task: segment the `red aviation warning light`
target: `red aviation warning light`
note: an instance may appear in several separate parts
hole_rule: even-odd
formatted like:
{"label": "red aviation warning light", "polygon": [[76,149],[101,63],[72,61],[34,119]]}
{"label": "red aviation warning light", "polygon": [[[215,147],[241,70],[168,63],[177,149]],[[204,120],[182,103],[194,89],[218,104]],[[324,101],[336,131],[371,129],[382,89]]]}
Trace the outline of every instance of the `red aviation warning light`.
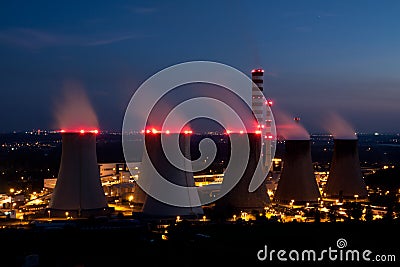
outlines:
{"label": "red aviation warning light", "polygon": [[273,105],[273,101],[272,100],[268,100],[264,103],[267,105],[271,107]]}
{"label": "red aviation warning light", "polygon": [[96,129],[92,130],[78,129],[80,130],[68,130],[62,129],[59,131],[57,132],[64,133],[78,133],[82,134],[89,133],[97,134],[100,132]]}
{"label": "red aviation warning light", "polygon": [[264,73],[264,70],[262,69],[254,69],[250,72],[255,73]]}

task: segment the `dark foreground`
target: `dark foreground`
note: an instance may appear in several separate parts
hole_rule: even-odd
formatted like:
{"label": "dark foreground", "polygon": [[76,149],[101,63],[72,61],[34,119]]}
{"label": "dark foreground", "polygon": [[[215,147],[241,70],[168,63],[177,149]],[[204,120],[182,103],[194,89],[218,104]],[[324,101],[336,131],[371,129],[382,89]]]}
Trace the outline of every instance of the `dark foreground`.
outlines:
{"label": "dark foreground", "polygon": [[[268,250],[282,250],[290,251],[315,250],[319,256],[321,251],[329,248],[338,250],[337,240],[343,238],[348,244],[341,250],[357,250],[361,253],[367,249],[372,251],[370,263],[360,258],[360,261],[330,260],[326,254],[322,262],[331,266],[394,266],[399,266],[400,258],[400,224],[396,222],[376,222],[322,223],[273,223],[269,222],[257,223],[223,223],[217,224],[206,222],[193,225],[185,220],[167,231],[168,240],[163,240],[154,223],[135,223],[109,227],[83,227],[72,225],[56,228],[35,227],[28,229],[0,229],[0,266],[52,266],[57,267],[88,266],[161,266],[160,264],[171,266],[253,266],[278,266],[289,265],[320,266],[321,262],[307,260],[293,261],[289,259],[285,262],[278,260],[275,252],[273,260],[268,259],[261,261],[257,259],[257,252],[267,246]],[[395,256],[395,261],[378,262],[373,258],[378,254]],[[36,261],[40,265],[33,265]]]}

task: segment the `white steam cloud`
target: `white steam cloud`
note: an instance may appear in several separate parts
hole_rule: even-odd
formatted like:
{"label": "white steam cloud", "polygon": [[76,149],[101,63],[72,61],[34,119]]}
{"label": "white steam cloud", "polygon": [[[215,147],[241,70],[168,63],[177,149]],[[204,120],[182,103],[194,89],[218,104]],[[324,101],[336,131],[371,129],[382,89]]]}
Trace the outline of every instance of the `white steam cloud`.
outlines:
{"label": "white steam cloud", "polygon": [[92,107],[83,87],[82,84],[76,81],[65,81],[63,88],[63,95],[60,101],[56,101],[55,106],[55,116],[58,128],[63,129],[67,131],[75,131],[80,129],[91,130],[98,128],[98,120],[93,108]]}
{"label": "white steam cloud", "polygon": [[334,136],[335,139],[357,139],[357,137],[354,128],[344,119],[336,113],[330,113],[325,121],[326,122],[325,129]]}

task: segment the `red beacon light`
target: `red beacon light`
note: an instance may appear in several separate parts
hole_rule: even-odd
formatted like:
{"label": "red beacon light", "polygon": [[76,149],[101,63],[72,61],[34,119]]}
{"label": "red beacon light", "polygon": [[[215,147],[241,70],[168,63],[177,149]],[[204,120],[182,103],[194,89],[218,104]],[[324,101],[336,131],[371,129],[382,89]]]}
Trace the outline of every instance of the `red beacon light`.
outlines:
{"label": "red beacon light", "polygon": [[273,101],[272,100],[268,100],[265,102],[268,106],[272,106],[273,105]]}
{"label": "red beacon light", "polygon": [[254,69],[253,68],[252,73],[264,73],[264,70],[262,69]]}
{"label": "red beacon light", "polygon": [[85,133],[85,130],[82,129],[81,131],[80,129],[80,133],[83,134]]}

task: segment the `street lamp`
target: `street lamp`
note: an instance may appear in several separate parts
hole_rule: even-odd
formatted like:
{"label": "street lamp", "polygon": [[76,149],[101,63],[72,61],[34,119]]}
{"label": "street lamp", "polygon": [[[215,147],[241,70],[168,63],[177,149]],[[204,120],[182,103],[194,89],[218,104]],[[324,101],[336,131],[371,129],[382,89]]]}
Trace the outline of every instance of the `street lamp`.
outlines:
{"label": "street lamp", "polygon": [[11,213],[13,209],[13,195],[15,191],[15,190],[14,188],[10,188],[9,190],[10,194],[10,216],[11,214]]}
{"label": "street lamp", "polygon": [[357,198],[360,196],[357,194],[354,195],[355,201],[357,204]]}
{"label": "street lamp", "polygon": [[68,219],[69,214],[68,210],[66,213],[65,211],[66,218]]}
{"label": "street lamp", "polygon": [[51,212],[52,211],[48,210],[48,214],[49,220],[51,217]]}

